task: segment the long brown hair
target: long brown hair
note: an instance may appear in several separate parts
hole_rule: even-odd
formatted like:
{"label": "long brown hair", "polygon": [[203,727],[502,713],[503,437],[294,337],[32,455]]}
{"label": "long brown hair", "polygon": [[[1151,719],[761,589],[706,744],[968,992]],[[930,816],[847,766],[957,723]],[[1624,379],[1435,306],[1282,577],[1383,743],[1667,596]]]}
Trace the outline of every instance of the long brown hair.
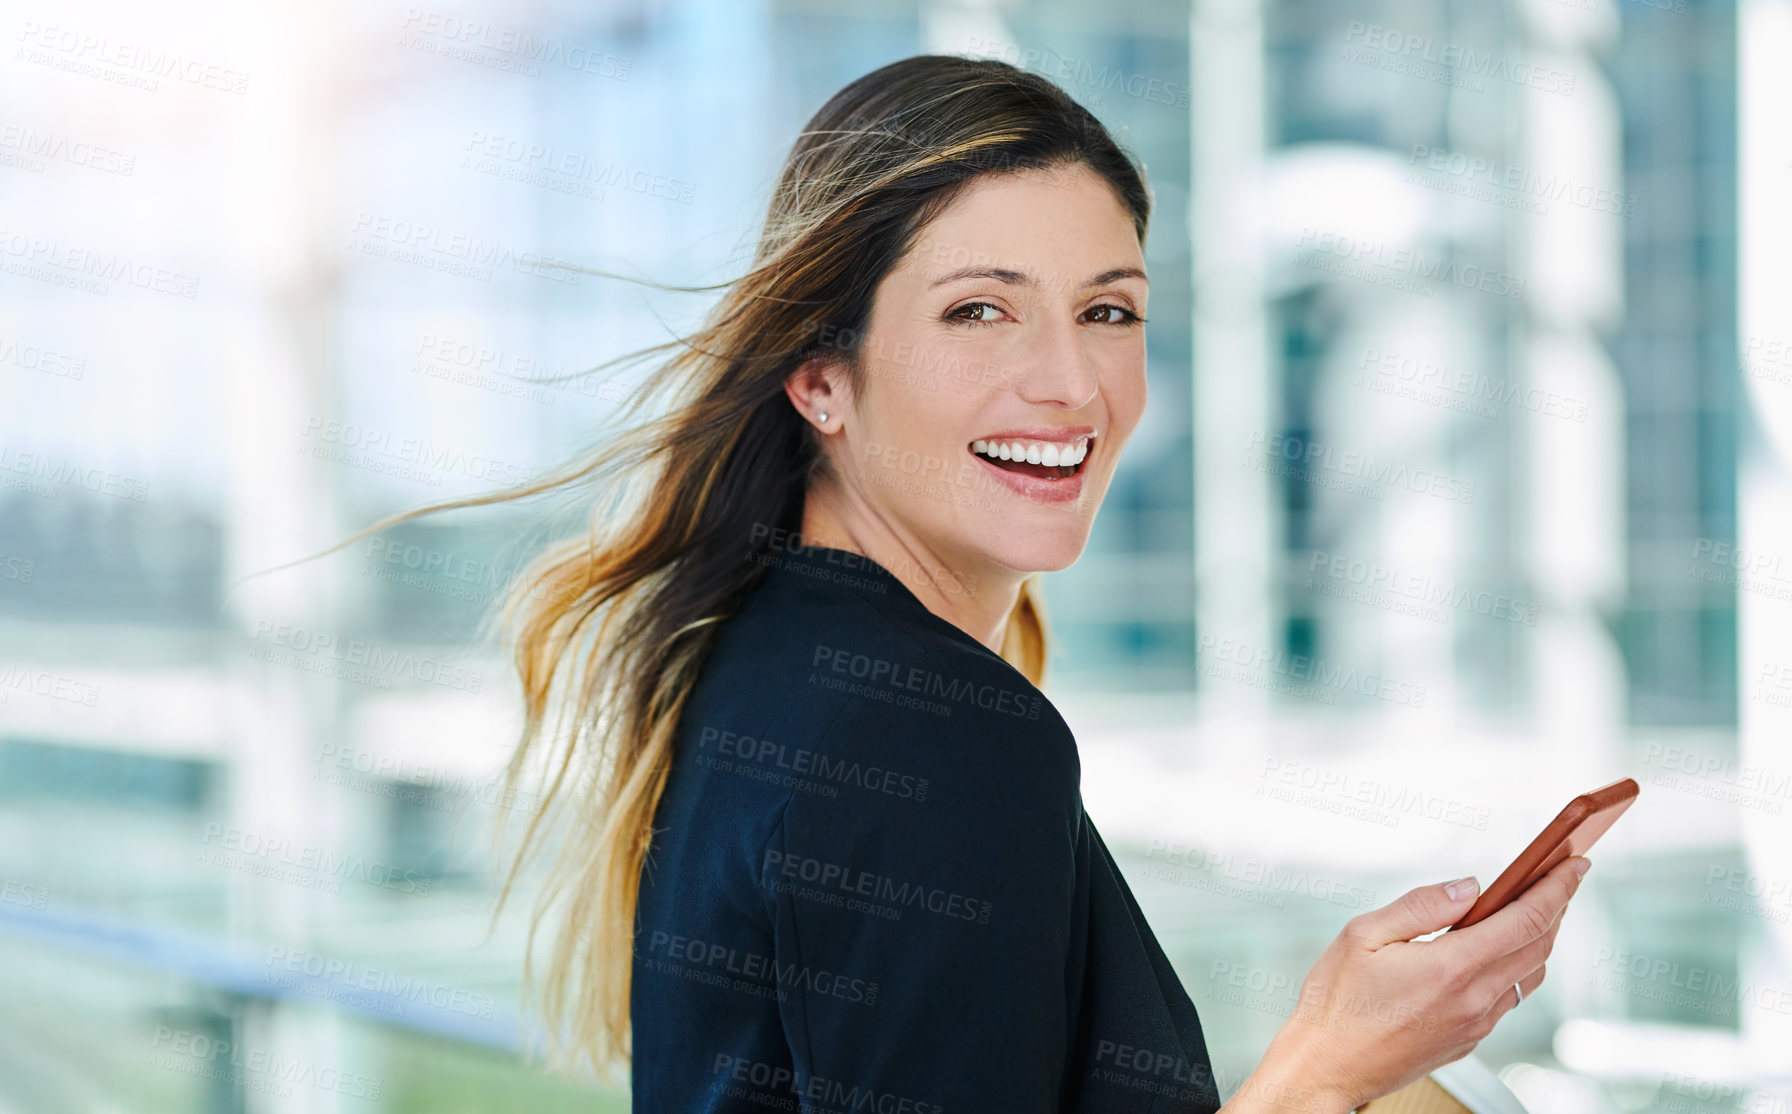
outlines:
{"label": "long brown hair", "polygon": [[[855,395],[865,386],[859,347],[878,283],[912,247],[921,229],[978,175],[1086,164],[1114,188],[1144,242],[1151,201],[1141,172],[1094,117],[1049,80],[997,60],[921,54],[886,65],[844,86],[807,123],[783,164],[751,268],[729,285],[657,288],[693,292],[726,289],[697,332],[598,366],[673,353],[638,386],[621,412],[632,421],[624,432],[538,481],[479,497],[441,502],[389,516],[335,547],[421,514],[503,502],[593,484],[587,535],[555,542],[528,563],[508,587],[499,620],[520,677],[526,717],[505,775],[509,791],[532,769],[546,779],[498,899],[500,911],[525,863],[544,840],[543,817],[564,814],[569,826],[529,925],[530,954],[549,907],[566,904],[540,989],[554,1061],[578,1058],[604,1070],[629,1056],[629,992],[639,880],[682,709],[720,627],[765,573],[759,557],[774,539],[799,532],[806,490],[825,475],[826,462],[812,428],[786,399],[782,383],[809,356],[838,360]],[[1045,674],[1046,629],[1034,581],[1028,577],[1008,618],[1001,654],[1037,684]],[[664,406],[661,415],[636,421],[651,405]],[[525,959],[525,985],[535,982],[533,963]]]}

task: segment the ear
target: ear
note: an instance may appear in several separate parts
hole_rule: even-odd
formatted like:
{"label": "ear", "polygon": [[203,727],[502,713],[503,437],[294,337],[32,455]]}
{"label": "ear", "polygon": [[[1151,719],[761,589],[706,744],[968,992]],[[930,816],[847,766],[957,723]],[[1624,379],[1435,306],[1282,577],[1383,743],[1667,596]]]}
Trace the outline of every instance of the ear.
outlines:
{"label": "ear", "polygon": [[[783,388],[800,415],[823,432],[839,428],[851,402],[844,369],[836,362],[819,355],[811,355],[788,375]],[[819,416],[826,413],[825,421]]]}

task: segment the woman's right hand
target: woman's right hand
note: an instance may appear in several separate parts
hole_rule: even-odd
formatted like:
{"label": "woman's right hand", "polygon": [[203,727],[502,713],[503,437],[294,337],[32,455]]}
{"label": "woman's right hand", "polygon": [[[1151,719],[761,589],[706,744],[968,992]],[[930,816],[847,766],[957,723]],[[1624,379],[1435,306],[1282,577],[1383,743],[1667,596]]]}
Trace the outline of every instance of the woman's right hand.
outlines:
{"label": "woman's right hand", "polygon": [[1564,908],[1577,889],[1589,860],[1577,855],[1562,862],[1505,908],[1476,924],[1423,942],[1414,939],[1454,924],[1469,908],[1480,890],[1473,880],[1415,888],[1390,904],[1352,918],[1307,974],[1296,1009],[1239,1095],[1236,1109],[1308,1110],[1318,1114],[1340,1114],[1400,1088],[1469,1053],[1517,1002],[1516,983],[1528,998],[1541,982]]}

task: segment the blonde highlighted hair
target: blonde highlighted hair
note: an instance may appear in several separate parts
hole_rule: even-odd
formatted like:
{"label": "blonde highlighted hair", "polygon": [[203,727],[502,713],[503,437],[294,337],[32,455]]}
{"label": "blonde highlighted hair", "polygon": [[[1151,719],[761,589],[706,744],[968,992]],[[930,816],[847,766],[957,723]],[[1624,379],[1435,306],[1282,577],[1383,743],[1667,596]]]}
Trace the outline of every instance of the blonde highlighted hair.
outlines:
{"label": "blonde highlighted hair", "polygon": [[[325,552],[420,515],[501,503],[592,485],[587,533],[553,543],[515,576],[497,617],[520,680],[525,721],[505,774],[507,790],[538,777],[545,782],[513,858],[497,906],[502,910],[522,869],[547,839],[550,815],[566,823],[562,840],[530,922],[525,988],[539,988],[553,1062],[611,1069],[627,1061],[636,898],[681,712],[720,627],[763,576],[764,537],[800,530],[805,493],[828,467],[811,427],[788,402],[782,383],[806,358],[838,360],[855,394],[865,386],[858,348],[877,286],[931,220],[975,177],[1075,163],[1090,167],[1114,188],[1144,242],[1151,201],[1141,172],[1096,119],[1050,81],[997,60],[923,54],[887,65],[844,86],[806,124],[784,163],[750,270],[727,285],[658,288],[723,294],[695,333],[599,365],[667,356],[645,377],[622,410],[623,432],[537,481],[481,496],[435,503],[388,516]],[[1009,616],[1000,653],[1036,684],[1044,680],[1047,635],[1035,578],[1029,577]],[[534,942],[556,904],[561,920],[539,975],[533,963]]]}

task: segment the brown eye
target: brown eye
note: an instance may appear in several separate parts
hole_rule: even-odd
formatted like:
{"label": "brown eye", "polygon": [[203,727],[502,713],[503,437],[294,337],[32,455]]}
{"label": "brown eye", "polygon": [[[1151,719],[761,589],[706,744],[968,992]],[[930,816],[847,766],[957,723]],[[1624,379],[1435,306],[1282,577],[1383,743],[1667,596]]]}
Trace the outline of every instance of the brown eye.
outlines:
{"label": "brown eye", "polygon": [[1105,311],[1107,315],[1105,319],[1098,319],[1095,323],[1121,325],[1128,325],[1146,320],[1124,307],[1112,304],[1100,304],[1085,312],[1091,314],[1098,314]]}
{"label": "brown eye", "polygon": [[[987,303],[968,303],[952,311],[947,315],[949,320],[975,324],[987,324],[994,323],[999,312],[999,308]],[[983,310],[991,311],[989,316],[981,315]],[[967,316],[967,310],[972,312]]]}

